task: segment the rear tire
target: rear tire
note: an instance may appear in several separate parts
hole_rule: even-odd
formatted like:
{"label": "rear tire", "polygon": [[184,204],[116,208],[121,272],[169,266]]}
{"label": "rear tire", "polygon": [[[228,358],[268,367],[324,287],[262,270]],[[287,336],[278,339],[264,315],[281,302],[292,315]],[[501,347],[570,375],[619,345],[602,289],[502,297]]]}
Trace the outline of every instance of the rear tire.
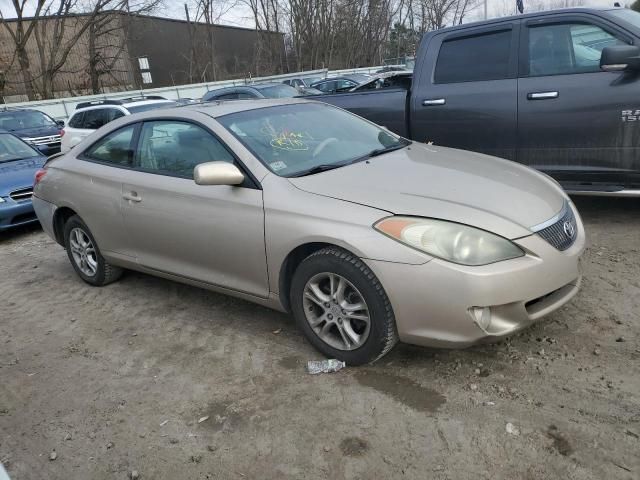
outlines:
{"label": "rear tire", "polygon": [[100,253],[98,246],[92,234],[89,229],[79,216],[75,215],[67,220],[64,227],[64,244],[70,261],[77,274],[87,283],[94,286],[104,286],[119,279],[123,273],[122,269],[107,263]]}
{"label": "rear tire", "polygon": [[394,314],[389,300],[379,280],[363,261],[346,251],[335,247],[326,247],[312,254],[300,263],[293,276],[290,298],[293,314],[299,326],[312,345],[326,356],[344,361],[349,365],[359,365],[376,361],[390,351],[398,341]]}

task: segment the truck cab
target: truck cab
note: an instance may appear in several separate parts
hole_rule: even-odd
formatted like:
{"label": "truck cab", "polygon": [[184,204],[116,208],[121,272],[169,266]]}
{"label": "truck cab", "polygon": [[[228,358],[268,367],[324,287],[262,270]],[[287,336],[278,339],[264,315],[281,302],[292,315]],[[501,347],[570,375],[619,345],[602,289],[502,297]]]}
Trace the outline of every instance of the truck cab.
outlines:
{"label": "truck cab", "polygon": [[[427,33],[421,41],[411,87],[404,104],[396,100],[391,104],[392,91],[371,92],[368,97],[346,98],[349,94],[332,96],[323,100],[351,110],[415,140],[484,153],[513,160],[543,171],[561,182],[566,189],[572,191],[614,194],[640,194],[640,47],[640,13],[624,8],[603,9],[577,8],[535,13],[461,25]],[[396,127],[403,116],[402,128]]]}

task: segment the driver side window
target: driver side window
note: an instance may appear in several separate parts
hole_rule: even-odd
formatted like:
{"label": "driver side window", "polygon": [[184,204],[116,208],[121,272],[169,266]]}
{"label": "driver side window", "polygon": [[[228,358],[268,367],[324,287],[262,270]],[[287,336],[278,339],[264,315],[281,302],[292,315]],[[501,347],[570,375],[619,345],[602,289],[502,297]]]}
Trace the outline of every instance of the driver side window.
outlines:
{"label": "driver side window", "polygon": [[627,44],[610,33],[595,25],[584,23],[567,23],[537,26],[529,28],[529,41],[528,45],[529,59],[529,76],[540,76],[564,74],[592,73],[600,71],[600,58],[603,49],[608,46],[623,45]]}
{"label": "driver side window", "polygon": [[135,168],[151,173],[174,176],[192,179],[194,169],[198,164],[216,161],[234,162],[234,158],[218,139],[202,128],[191,123],[175,121],[152,121],[143,123],[141,131],[135,158]]}

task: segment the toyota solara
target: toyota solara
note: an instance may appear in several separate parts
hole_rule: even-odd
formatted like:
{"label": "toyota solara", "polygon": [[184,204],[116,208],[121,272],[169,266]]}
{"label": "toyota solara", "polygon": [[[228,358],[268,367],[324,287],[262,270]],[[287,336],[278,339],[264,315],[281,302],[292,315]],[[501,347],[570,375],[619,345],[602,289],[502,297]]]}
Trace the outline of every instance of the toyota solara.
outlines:
{"label": "toyota solara", "polygon": [[374,361],[388,352],[399,341],[426,346],[460,347],[513,334],[563,305],[577,293],[580,283],[579,259],[586,237],[577,210],[562,189],[551,178],[519,164],[479,154],[411,142],[346,111],[317,102],[291,99],[199,104],[126,116],[106,125],[65,154],[50,160],[37,176],[33,200],[38,218],[49,235],[65,248],[73,268],[85,282],[101,287],[119,278],[124,269],[132,269],[233,295],[292,314],[309,341],[322,353],[353,365]]}

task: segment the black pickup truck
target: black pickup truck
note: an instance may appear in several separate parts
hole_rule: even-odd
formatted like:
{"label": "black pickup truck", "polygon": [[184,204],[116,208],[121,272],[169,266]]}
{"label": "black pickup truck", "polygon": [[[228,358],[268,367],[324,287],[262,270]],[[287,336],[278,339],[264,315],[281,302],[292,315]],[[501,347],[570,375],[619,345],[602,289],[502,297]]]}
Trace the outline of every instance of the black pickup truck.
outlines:
{"label": "black pickup truck", "polygon": [[555,178],[569,191],[618,195],[640,195],[640,13],[625,8],[605,9],[580,8],[535,13],[445,28],[425,34],[419,47],[413,79],[408,89],[395,88],[313,97],[354,112],[410,139],[480,152],[513,160],[541,170]]}

